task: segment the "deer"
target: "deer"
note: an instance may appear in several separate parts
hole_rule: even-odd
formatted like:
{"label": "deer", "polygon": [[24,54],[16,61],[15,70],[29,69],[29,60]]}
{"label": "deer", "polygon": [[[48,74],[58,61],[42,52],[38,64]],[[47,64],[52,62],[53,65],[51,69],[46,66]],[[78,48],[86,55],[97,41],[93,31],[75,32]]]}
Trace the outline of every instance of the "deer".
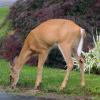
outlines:
{"label": "deer", "polygon": [[11,64],[11,71],[10,76],[11,86],[12,88],[16,88],[17,83],[19,79],[19,76],[24,64],[29,60],[32,56],[33,55],[37,54],[38,56],[37,73],[36,80],[35,84],[34,89],[35,90],[39,88],[40,84],[42,81],[42,72],[44,63],[47,58],[48,54],[53,46],[56,45],[57,45],[66,63],[67,68],[65,72],[64,81],[63,79],[62,83],[60,87],[60,90],[64,90],[67,85],[70,73],[73,68],[73,62],[72,55],[74,55],[80,66],[80,75],[81,79],[80,80],[80,84],[82,87],[85,86],[84,69],[84,59],[82,56],[82,51],[84,40],[84,39],[86,36],[86,34],[85,29],[84,29],[75,23],[74,21],[65,19],[51,19],[46,21],[45,21],[36,27],[32,30],[30,32],[26,38],[24,42],[23,46],[20,52],[19,56],[15,57],[12,63]]}

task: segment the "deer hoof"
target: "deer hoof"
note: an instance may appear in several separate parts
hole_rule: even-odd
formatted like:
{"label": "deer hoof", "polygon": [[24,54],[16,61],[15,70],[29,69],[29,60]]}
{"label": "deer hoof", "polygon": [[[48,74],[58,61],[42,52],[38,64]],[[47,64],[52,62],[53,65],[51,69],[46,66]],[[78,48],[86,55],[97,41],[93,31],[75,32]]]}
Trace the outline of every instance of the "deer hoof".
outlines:
{"label": "deer hoof", "polygon": [[11,85],[12,90],[13,89],[16,89],[16,85]]}
{"label": "deer hoof", "polygon": [[60,91],[63,91],[65,87],[61,86],[60,89]]}

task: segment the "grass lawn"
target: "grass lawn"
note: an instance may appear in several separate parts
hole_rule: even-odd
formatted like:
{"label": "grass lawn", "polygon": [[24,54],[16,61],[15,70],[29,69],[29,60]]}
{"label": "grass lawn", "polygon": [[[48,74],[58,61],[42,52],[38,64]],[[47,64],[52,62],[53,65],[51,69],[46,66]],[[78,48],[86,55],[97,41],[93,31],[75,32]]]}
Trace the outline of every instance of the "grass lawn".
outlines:
{"label": "grass lawn", "polygon": [[[44,67],[43,72],[43,80],[41,86],[41,91],[44,93],[51,93],[51,92],[59,94],[68,95],[82,95],[80,96],[84,95],[84,96],[88,95],[92,96],[90,95],[97,97],[95,96],[99,97],[100,95],[100,76],[95,75],[91,74],[91,75],[86,74],[85,76],[86,82],[86,87],[82,88],[81,89],[80,82],[80,76],[79,72],[72,71],[72,72],[69,79],[68,84],[66,88],[62,93],[59,89],[59,88],[64,77],[65,71],[66,70],[56,69],[55,69]],[[30,67],[27,65],[26,64],[21,72],[19,81],[17,87],[20,89],[27,89],[25,90],[32,89],[34,87],[36,76],[36,67]],[[7,61],[1,60],[0,61],[0,86],[2,86],[6,88],[7,86],[8,88],[10,84],[9,81],[9,74],[10,72],[9,67],[9,63]]]}
{"label": "grass lawn", "polygon": [[[0,7],[0,26],[2,24],[5,18],[9,11],[9,8],[7,7]],[[0,37],[4,35],[5,35],[9,25],[8,26],[8,22],[7,25],[6,25],[2,28],[0,30]]]}

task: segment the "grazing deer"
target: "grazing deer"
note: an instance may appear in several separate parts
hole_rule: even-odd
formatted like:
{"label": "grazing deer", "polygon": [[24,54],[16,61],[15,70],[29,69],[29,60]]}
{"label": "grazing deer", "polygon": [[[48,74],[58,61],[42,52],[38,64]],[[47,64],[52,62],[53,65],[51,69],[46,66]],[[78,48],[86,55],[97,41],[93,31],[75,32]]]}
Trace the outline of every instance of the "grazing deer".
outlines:
{"label": "grazing deer", "polygon": [[86,34],[85,35],[85,30],[76,24],[72,21],[71,20],[59,19],[52,19],[45,22],[44,22],[31,31],[28,35],[25,41],[21,51],[18,57],[16,57],[11,65],[11,76],[10,74],[11,84],[12,88],[15,88],[19,78],[19,74],[23,66],[27,60],[29,60],[32,55],[37,54],[38,54],[38,64],[37,69],[38,67],[37,77],[34,89],[37,89],[39,86],[42,80],[42,73],[43,65],[47,57],[49,52],[52,47],[52,46],[56,44],[60,50],[67,64],[67,68],[64,79],[61,85],[60,89],[63,90],[66,86],[68,79],[70,73],[73,67],[73,62],[71,57],[73,53],[74,54],[79,63],[80,67],[81,82],[81,86],[83,86],[85,85],[84,76],[84,61],[81,55],[81,54],[83,43],[84,38]]}

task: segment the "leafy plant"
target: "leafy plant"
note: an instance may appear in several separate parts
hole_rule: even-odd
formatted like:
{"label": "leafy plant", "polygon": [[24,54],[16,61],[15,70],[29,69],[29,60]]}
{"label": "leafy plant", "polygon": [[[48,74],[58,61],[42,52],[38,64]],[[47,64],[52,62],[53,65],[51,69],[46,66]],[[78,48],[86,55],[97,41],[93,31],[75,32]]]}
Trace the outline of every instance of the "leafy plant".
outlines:
{"label": "leafy plant", "polygon": [[[91,72],[95,73],[100,74],[100,35],[97,35],[97,40],[96,41],[94,37],[93,41],[94,40],[95,47],[91,50],[90,49],[88,53],[85,53],[86,63],[85,64],[86,68],[85,66],[85,71],[88,71],[90,73]],[[97,70],[96,72],[94,71]],[[95,33],[97,34],[97,32]],[[83,53],[84,55],[84,52]],[[94,69],[94,70],[93,71],[93,69]]]}
{"label": "leafy plant", "polygon": [[[95,46],[93,49],[89,50],[90,51],[86,53],[84,52],[81,53],[85,56],[85,70],[84,68],[85,72],[89,72],[89,75],[91,73],[100,74],[100,35],[98,34],[97,36],[96,34],[96,39],[93,37],[94,42]],[[75,64],[76,65],[78,66],[79,69],[79,66],[74,58],[73,57]],[[97,32],[95,33],[97,34]]]}

